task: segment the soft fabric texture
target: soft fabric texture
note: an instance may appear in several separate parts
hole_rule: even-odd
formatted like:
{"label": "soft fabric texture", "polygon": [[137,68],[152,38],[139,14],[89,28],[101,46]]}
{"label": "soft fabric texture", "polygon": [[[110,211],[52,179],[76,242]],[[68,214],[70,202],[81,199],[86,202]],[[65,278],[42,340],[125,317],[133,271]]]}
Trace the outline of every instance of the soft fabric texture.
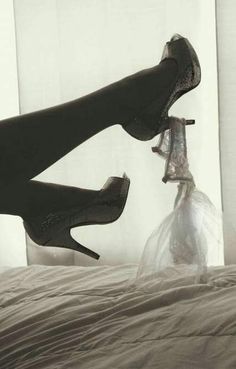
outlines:
{"label": "soft fabric texture", "polygon": [[169,369],[236,369],[236,266],[209,269],[208,284],[193,284],[193,276],[184,271],[171,268],[158,275],[147,283],[141,280],[135,281],[137,267],[132,264],[118,267],[57,267],[35,266],[6,269],[0,273],[0,304],[1,308],[0,323],[0,369],[92,369],[134,369],[142,368]]}

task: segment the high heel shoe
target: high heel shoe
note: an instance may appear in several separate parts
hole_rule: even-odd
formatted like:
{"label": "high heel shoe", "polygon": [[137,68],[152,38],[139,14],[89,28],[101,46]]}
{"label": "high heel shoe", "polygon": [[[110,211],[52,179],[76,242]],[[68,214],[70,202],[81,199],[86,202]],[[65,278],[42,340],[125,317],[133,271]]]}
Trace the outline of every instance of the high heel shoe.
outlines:
{"label": "high heel shoe", "polygon": [[110,177],[94,199],[90,203],[83,207],[77,207],[66,210],[39,216],[31,219],[24,219],[23,223],[26,231],[31,239],[39,245],[44,246],[51,246],[67,248],[83,253],[95,259],[99,258],[98,254],[82,245],[73,239],[70,233],[70,230],[75,227],[96,224],[105,224],[113,222],[119,218],[124,209],[128,194],[130,182],[129,178],[124,174],[122,178],[118,177]]}
{"label": "high heel shoe", "polygon": [[[168,111],[175,101],[184,94],[194,88],[200,83],[201,77],[201,70],[197,55],[189,41],[185,38],[177,34],[171,38],[170,42],[166,43],[162,56],[161,63],[167,59],[172,59],[176,62],[178,69],[177,74],[169,88],[162,92],[166,97],[164,104],[159,102],[158,98],[149,105],[130,121],[127,122],[122,125],[125,130],[132,136],[140,140],[146,141],[151,139],[156,135],[169,128],[169,122]],[[185,124],[193,124],[195,120],[187,120]]]}

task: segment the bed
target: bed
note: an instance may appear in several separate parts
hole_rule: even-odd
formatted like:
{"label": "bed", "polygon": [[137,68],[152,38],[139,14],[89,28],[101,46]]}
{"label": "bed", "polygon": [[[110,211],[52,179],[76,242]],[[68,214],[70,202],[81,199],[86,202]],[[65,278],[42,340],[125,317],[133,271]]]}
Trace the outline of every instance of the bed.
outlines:
{"label": "bed", "polygon": [[35,265],[27,267],[5,268],[0,269],[0,369],[7,369],[109,369],[136,369],[140,368],[171,369],[236,369],[236,266],[209,268],[207,284],[195,284],[193,274],[176,268],[168,268],[163,272],[156,275],[149,281],[135,279],[137,265],[125,265],[113,267],[44,266]]}

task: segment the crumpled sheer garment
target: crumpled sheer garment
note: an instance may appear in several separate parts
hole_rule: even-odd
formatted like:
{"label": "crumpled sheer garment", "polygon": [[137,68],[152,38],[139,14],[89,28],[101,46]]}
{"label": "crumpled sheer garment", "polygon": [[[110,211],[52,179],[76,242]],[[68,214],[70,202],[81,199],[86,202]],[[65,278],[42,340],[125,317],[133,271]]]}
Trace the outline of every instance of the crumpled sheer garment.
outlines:
{"label": "crumpled sheer garment", "polygon": [[152,148],[153,152],[155,152],[165,159],[166,163],[165,174],[163,178],[163,182],[171,181],[172,182],[184,182],[189,181],[194,182],[192,175],[189,170],[189,166],[187,158],[187,147],[186,143],[185,126],[186,122],[184,119],[180,119],[173,117],[169,117],[169,123],[170,129],[165,131],[161,134],[159,142],[157,146]]}
{"label": "crumpled sheer garment", "polygon": [[147,241],[144,250],[137,273],[137,277],[142,279],[149,278],[168,267],[172,266],[174,267],[187,266],[196,275],[196,282],[206,282],[207,278],[207,267],[208,245],[216,250],[219,248],[221,237],[221,220],[216,209],[207,196],[196,189],[193,177],[189,169],[187,154],[187,149],[185,131],[185,120],[171,117],[170,120],[170,129],[162,134],[158,145],[152,149],[166,160],[165,174],[163,178],[163,182],[179,182],[177,194],[174,205],[174,209],[153,232]]}

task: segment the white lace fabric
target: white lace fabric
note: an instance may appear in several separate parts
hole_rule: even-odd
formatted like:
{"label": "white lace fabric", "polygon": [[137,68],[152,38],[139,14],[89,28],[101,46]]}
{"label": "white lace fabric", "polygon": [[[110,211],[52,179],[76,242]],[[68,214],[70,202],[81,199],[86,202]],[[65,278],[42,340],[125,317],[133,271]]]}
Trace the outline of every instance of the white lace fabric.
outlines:
{"label": "white lace fabric", "polygon": [[215,244],[218,248],[218,233],[215,231],[220,229],[220,220],[217,212],[214,206],[206,195],[196,189],[193,177],[189,169],[189,165],[187,157],[187,148],[185,130],[186,120],[172,117],[170,120],[170,129],[162,134],[158,144],[152,150],[166,160],[165,173],[163,178],[163,182],[179,182],[178,189],[174,205],[174,209],[153,232],[147,240],[137,273],[137,278],[150,278],[158,273],[171,266],[175,267],[188,266],[196,276],[196,283],[207,281],[207,260],[208,244]]}

